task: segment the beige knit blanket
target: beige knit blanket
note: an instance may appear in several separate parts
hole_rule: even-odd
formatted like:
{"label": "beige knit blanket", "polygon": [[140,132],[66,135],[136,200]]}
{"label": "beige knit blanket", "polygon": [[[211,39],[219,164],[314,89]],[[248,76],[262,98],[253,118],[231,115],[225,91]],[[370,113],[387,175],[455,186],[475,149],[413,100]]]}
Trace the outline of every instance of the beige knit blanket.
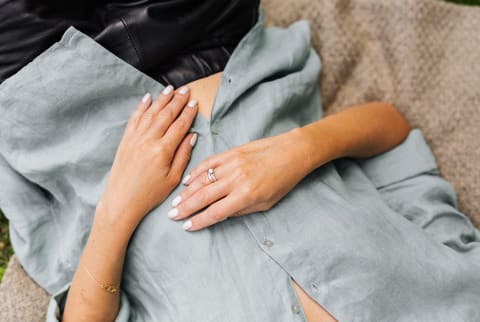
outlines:
{"label": "beige knit blanket", "polygon": [[[441,0],[263,0],[268,24],[285,25],[299,19],[307,19],[311,22],[313,44],[321,56],[323,66],[320,84],[324,107],[328,114],[347,106],[369,101],[380,100],[392,103],[406,116],[412,126],[422,129],[437,159],[442,174],[453,183],[457,191],[460,207],[480,228],[480,164],[480,7],[468,7],[446,3]],[[13,257],[0,288],[0,321],[6,322],[29,321],[40,321],[44,319],[48,296],[26,276],[17,261]]]}

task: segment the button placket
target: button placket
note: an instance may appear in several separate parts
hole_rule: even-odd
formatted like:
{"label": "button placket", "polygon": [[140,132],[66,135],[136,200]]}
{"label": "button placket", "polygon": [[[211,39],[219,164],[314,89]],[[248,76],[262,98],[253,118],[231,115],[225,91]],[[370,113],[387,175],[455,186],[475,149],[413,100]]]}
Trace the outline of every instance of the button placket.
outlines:
{"label": "button placket", "polygon": [[290,309],[294,317],[295,322],[296,321],[307,322],[302,306],[301,306],[299,298],[294,288],[293,283],[294,283],[293,278],[290,276],[288,277],[289,281],[289,289],[291,305],[290,304]]}

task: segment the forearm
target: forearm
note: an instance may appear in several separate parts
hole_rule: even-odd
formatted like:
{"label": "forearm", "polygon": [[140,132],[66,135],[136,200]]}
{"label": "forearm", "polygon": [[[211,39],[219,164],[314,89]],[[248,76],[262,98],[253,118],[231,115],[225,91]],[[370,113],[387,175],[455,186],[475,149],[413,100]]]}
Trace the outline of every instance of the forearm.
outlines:
{"label": "forearm", "polygon": [[188,86],[183,86],[175,92],[172,86],[167,86],[153,103],[150,94],[146,94],[128,120],[122,139],[117,149],[104,192],[97,207],[91,231],[71,284],[63,314],[63,321],[115,321],[118,312],[120,298],[119,289],[127,246],[131,236],[139,223],[150,210],[163,201],[178,183],[190,157],[196,134],[188,132],[197,112],[198,106],[195,100],[188,101],[190,94]]}
{"label": "forearm", "polygon": [[387,104],[379,102],[375,102],[351,107],[295,130],[296,134],[305,145],[305,158],[308,162],[309,172],[326,163],[337,158],[348,157],[353,157],[357,158],[368,157],[387,151],[402,142],[407,136],[410,130],[408,123],[395,108]]}
{"label": "forearm", "polygon": [[121,225],[112,221],[104,209],[98,206],[91,231],[69,290],[62,321],[114,321],[119,307],[119,291],[112,293],[102,289],[100,283],[115,285],[120,284],[124,261],[125,251],[134,228]]}

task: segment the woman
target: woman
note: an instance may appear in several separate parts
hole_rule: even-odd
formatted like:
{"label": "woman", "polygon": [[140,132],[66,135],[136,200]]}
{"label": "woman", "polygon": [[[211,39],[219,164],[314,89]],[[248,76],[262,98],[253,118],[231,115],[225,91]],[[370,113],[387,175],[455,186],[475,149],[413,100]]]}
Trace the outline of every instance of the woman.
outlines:
{"label": "woman", "polygon": [[[96,210],[95,222],[70,290],[65,309],[63,321],[75,321],[81,317],[89,321],[115,320],[119,303],[118,291],[111,294],[100,288],[97,281],[106,281],[117,289],[120,282],[125,252],[129,240],[139,222],[151,209],[164,200],[179,181],[197,137],[187,133],[197,111],[206,117],[210,115],[213,98],[220,78],[220,73],[194,82],[188,87],[182,87],[174,94],[170,86],[154,101],[147,93],[130,119],[116,156],[105,192]],[[215,204],[183,223],[183,228],[190,231],[199,230],[235,215],[246,214],[269,209],[300,180],[315,168],[331,160],[342,157],[365,157],[382,152],[396,145],[406,137],[409,128],[406,122],[395,109],[385,103],[372,103],[351,108],[289,134],[253,142],[208,159],[193,169],[182,183],[190,185],[171,204],[181,211],[171,211],[168,216],[176,220],[185,218],[209,205]],[[335,320],[306,294],[298,285],[294,284],[303,307],[308,322],[331,321]],[[225,184],[209,191],[211,182],[205,174],[208,168],[218,168],[217,175]],[[287,166],[291,166],[292,170],[285,178],[278,178],[278,173]],[[333,141],[324,147],[317,144],[322,138]],[[260,171],[256,175],[251,172],[256,166]],[[187,101],[191,94],[199,100]],[[95,278],[91,275],[90,270],[95,271]]]}
{"label": "woman", "polygon": [[[44,271],[61,273],[58,283],[46,278],[43,283],[58,289],[69,275],[62,272],[76,267],[62,320],[122,320],[241,321],[342,320],[379,321],[407,319],[409,314],[431,321],[440,312],[449,317],[472,313],[479,291],[473,287],[459,290],[458,285],[479,285],[474,273],[478,236],[461,214],[437,194],[449,195],[447,185],[432,173],[436,168],[419,132],[412,131],[402,145],[382,156],[360,163],[343,158],[334,163],[328,161],[345,156],[364,157],[388,150],[403,141],[409,129],[402,117],[391,107],[383,103],[367,104],[318,121],[321,114],[317,85],[319,60],[310,47],[307,25],[299,22],[287,29],[264,29],[261,20],[241,41],[223,72],[176,91],[167,86],[155,101],[147,94],[129,120],[110,172],[106,168],[113,147],[135,88],[160,88],[148,78],[71,29],[57,47],[41,56],[34,64],[5,83],[0,96],[2,103],[11,103],[2,126],[4,163],[16,166],[11,178],[23,173],[30,181],[8,181],[22,187],[35,183],[46,192],[36,200],[36,211],[48,211],[61,232],[68,231],[60,240],[56,231],[42,224],[29,232],[43,242],[53,242],[60,252],[59,269],[49,261],[38,266]],[[385,194],[403,202],[405,192],[423,195],[435,184],[435,190],[428,200],[410,200],[416,211],[407,208],[410,217],[423,214],[423,208],[450,219],[467,239],[449,241],[449,248],[402,217],[402,208],[391,209],[381,197]],[[16,113],[33,96],[20,93],[14,102],[6,95],[17,88],[38,89],[30,116]],[[73,210],[88,210],[93,200],[98,201],[91,229],[81,218],[88,216]],[[56,118],[55,129],[43,128],[45,111]],[[61,58],[70,63],[46,75],[42,73]],[[188,187],[181,192],[176,186],[186,165],[189,176],[184,180]],[[73,242],[86,231],[90,233],[85,248]],[[107,173],[109,179],[99,201],[96,193]],[[69,130],[81,118],[84,134]],[[36,262],[38,254],[26,260],[26,251],[19,253],[24,262]],[[4,202],[15,195],[2,186]],[[196,143],[189,165],[199,164],[195,169],[187,167],[191,146]],[[167,218],[167,211],[172,219],[188,218],[183,226]],[[21,149],[24,137],[35,150]],[[14,126],[21,126],[20,134],[7,132]],[[456,304],[455,314],[442,311]],[[55,201],[44,208],[38,207],[45,200]],[[444,298],[445,289],[458,301]],[[30,130],[40,138],[32,143]],[[83,253],[77,266],[77,247]],[[223,152],[201,163],[205,156]],[[194,119],[198,107],[207,117],[199,115]],[[13,220],[14,227],[21,228],[20,220]],[[197,134],[186,134],[190,125]],[[8,204],[13,216],[16,204]],[[55,140],[44,141],[54,132]],[[119,98],[120,89],[129,94]],[[66,296],[66,288],[56,300]],[[207,206],[205,211],[189,216]],[[51,234],[40,234],[46,228]],[[94,77],[97,82],[84,82]],[[188,101],[191,94],[197,101]]]}
{"label": "woman", "polygon": [[[104,192],[96,209],[93,226],[68,293],[63,319],[67,321],[82,318],[90,321],[124,319],[126,301],[134,314],[128,318],[143,320],[208,320],[233,321],[305,319],[310,322],[342,320],[355,317],[367,320],[378,319],[383,313],[387,319],[407,316],[410,310],[424,305],[403,306],[408,312],[399,312],[394,309],[418,291],[413,285],[433,271],[431,265],[443,265],[450,254],[383,204],[372,184],[368,186],[357,165],[344,159],[333,166],[329,161],[344,157],[366,157],[386,151],[404,140],[409,130],[407,123],[391,106],[379,102],[355,107],[330,117],[273,136],[265,135],[264,129],[279,132],[281,124],[300,116],[317,117],[318,103],[315,99],[293,113],[296,91],[307,97],[317,78],[308,76],[317,71],[315,55],[304,56],[303,24],[297,24],[286,30],[264,30],[260,21],[239,45],[223,75],[216,74],[181,88],[174,94],[172,87],[166,87],[155,101],[147,93],[130,119],[119,147]],[[295,81],[290,80],[291,72],[270,83],[277,91],[291,92],[270,102],[266,101],[249,108],[249,102],[258,102],[266,84],[263,80],[247,102],[229,103],[228,96],[251,84],[250,74],[261,79],[266,75],[275,75],[286,66],[300,68]],[[399,165],[394,168],[377,161],[376,170],[368,170],[368,161],[362,168],[373,177],[386,170],[390,178],[400,175],[400,182],[411,176],[419,181],[417,170],[432,164],[408,159],[417,154],[407,150],[392,152]],[[193,145],[197,144],[197,160],[210,151],[208,142],[236,144],[235,131],[245,143],[259,135],[267,138],[243,144],[206,159],[190,169],[182,181],[188,187],[179,192],[178,186]],[[129,257],[126,287],[129,293],[122,306],[119,291],[125,257]],[[428,294],[442,294],[441,289],[461,283],[451,274],[452,281],[438,288],[437,283],[422,283]],[[383,302],[381,294],[400,281],[406,281],[400,295]],[[412,264],[423,259],[423,252],[415,254],[419,244],[438,260],[418,267]],[[411,188],[394,188],[398,178],[387,184],[381,175],[379,181],[398,196]],[[249,57],[250,73],[240,80],[237,73],[245,57]],[[181,226],[191,234],[165,222],[161,214],[175,220],[186,219]],[[268,73],[261,74],[266,52],[273,62]],[[286,38],[291,41],[275,54],[270,50],[279,46]],[[403,145],[403,149],[416,140],[413,133]],[[186,134],[195,119],[195,134]],[[412,186],[419,194],[425,186],[418,184]],[[373,300],[378,301],[375,309],[364,303]],[[261,39],[271,48],[259,50]],[[428,322],[431,311],[420,312]],[[252,311],[255,302],[263,308]],[[418,202],[416,208],[431,206]],[[174,208],[165,212],[167,202]],[[399,271],[399,263],[409,268]],[[450,208],[451,216],[461,218]],[[201,116],[195,118],[195,113],[200,108]],[[151,280],[150,290],[144,283]],[[438,277],[446,273],[438,270]]]}

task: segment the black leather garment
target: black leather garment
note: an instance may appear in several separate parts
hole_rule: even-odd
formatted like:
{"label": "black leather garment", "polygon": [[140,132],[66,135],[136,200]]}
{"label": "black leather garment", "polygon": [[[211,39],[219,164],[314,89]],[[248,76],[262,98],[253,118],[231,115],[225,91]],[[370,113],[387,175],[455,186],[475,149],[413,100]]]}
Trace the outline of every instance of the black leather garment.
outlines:
{"label": "black leather garment", "polygon": [[16,72],[59,39],[66,29],[72,25],[93,38],[103,46],[124,60],[163,84],[171,84],[177,87],[194,80],[223,70],[232,52],[240,40],[257,21],[259,0],[180,0],[100,1],[0,0],[0,83]]}

